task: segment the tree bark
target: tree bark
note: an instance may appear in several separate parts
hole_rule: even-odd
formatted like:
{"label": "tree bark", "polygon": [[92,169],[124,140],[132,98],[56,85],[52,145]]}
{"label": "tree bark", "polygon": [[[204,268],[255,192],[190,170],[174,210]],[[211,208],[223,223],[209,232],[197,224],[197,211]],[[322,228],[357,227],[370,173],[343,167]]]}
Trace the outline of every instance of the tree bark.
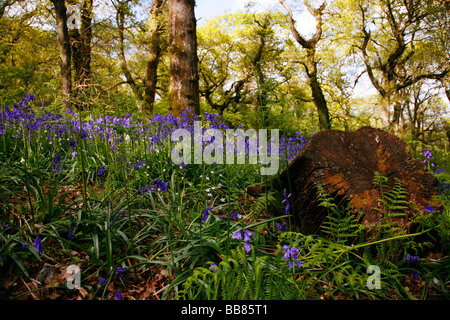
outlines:
{"label": "tree bark", "polygon": [[92,29],[93,4],[93,0],[85,0],[83,4],[82,13],[81,20],[82,18],[81,31],[81,44],[82,42],[81,51],[82,57],[80,69],[80,83],[85,86],[89,85],[92,79],[91,76],[91,44],[93,36]]}
{"label": "tree bark", "polygon": [[67,20],[66,9],[64,0],[51,0],[54,6],[56,14],[57,25],[57,29],[60,51],[60,64],[61,68],[62,82],[63,104],[65,108],[68,108],[70,103],[69,100],[71,96],[72,92],[71,69],[71,51],[69,35],[67,25]]}
{"label": "tree bark", "polygon": [[[84,0],[81,12],[81,21],[80,29],[75,28],[69,31],[70,43],[71,43],[72,65],[74,70],[73,85],[73,97],[76,97],[79,93],[83,92],[84,88],[90,84],[91,80],[91,51],[92,31],[91,26],[92,14],[93,0]],[[68,4],[77,4],[76,1],[71,0]],[[81,104],[80,107],[84,108]]]}
{"label": "tree bark", "polygon": [[143,88],[137,84],[134,78],[129,69],[125,54],[125,21],[128,10],[127,3],[130,1],[118,1],[116,16],[116,21],[118,29],[119,37],[119,52],[120,66],[124,75],[134,94],[136,98],[136,102],[138,110],[138,112],[142,112],[143,106]]}
{"label": "tree bark", "polygon": [[170,48],[170,69],[169,92],[169,112],[175,116],[180,116],[186,108],[189,115],[200,114],[198,62],[197,49],[196,20],[194,10],[195,0],[168,0],[169,8]]}
{"label": "tree bark", "polygon": [[147,114],[152,115],[155,101],[158,72],[157,72],[162,50],[161,43],[161,34],[163,26],[161,22],[160,15],[166,2],[165,0],[154,0],[149,17],[149,38],[150,42],[149,46],[150,52],[147,66],[147,70],[145,83],[144,102],[144,110]]}

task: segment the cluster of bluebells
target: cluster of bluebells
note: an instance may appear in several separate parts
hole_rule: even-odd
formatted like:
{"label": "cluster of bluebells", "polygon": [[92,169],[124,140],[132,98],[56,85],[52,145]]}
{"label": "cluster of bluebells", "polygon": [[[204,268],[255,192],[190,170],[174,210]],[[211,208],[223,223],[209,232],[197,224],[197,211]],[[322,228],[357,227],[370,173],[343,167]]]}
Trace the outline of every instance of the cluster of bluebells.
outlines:
{"label": "cluster of bluebells", "polygon": [[[446,197],[450,197],[450,184],[446,179],[439,176],[441,174],[446,172],[443,168],[439,168],[435,170],[434,169],[433,173],[438,176],[438,186],[439,194],[442,196]],[[429,169],[436,167],[434,163],[430,161],[434,158],[433,157],[431,149],[425,147],[424,152],[424,158],[423,162],[429,164]]]}
{"label": "cluster of bluebells", "polygon": [[299,249],[285,245],[283,246],[283,250],[285,250],[285,255],[284,253],[283,259],[289,261],[288,263],[289,265],[289,269],[291,269],[295,268],[294,263],[294,261],[297,265],[299,269],[300,268],[304,265],[303,264],[299,259],[298,255]]}
{"label": "cluster of bluebells", "polygon": [[250,253],[252,249],[251,246],[250,242],[252,234],[253,233],[246,229],[245,228],[244,233],[242,237],[242,230],[240,230],[232,234],[232,239],[237,240],[244,240],[244,242],[243,246],[246,251],[246,253]]}
{"label": "cluster of bluebells", "polygon": [[289,228],[284,220],[283,222],[279,223],[276,224],[276,228],[281,231],[288,231],[289,229]]}
{"label": "cluster of bluebells", "polygon": [[61,157],[62,153],[57,153],[59,154],[56,154],[53,160],[53,169],[55,170],[56,174],[58,174],[66,169],[60,164],[61,162]]}
{"label": "cluster of bluebells", "polygon": [[302,132],[297,131],[295,137],[289,137],[282,134],[280,137],[280,157],[283,161],[288,163],[292,161],[300,152],[308,141],[301,133]]}
{"label": "cluster of bluebells", "polygon": [[[69,109],[63,114],[59,114],[40,108],[37,113],[30,104],[35,100],[33,94],[27,95],[18,103],[14,103],[13,107],[4,106],[0,112],[0,135],[8,133],[12,138],[21,139],[25,136],[29,138],[40,135],[41,130],[43,132],[52,148],[46,152],[54,157],[53,168],[58,174],[64,170],[61,159],[75,158],[78,154],[76,147],[80,139],[84,140],[84,147],[95,146],[98,141],[106,142],[109,149],[119,155],[120,145],[132,141],[146,141],[146,147],[148,152],[159,152],[159,147],[170,141],[171,133],[177,129],[185,129],[194,134],[194,121],[202,120],[195,114],[192,119],[186,111],[179,118],[171,115],[162,116],[158,114],[154,116],[145,123],[136,119],[135,120],[130,112],[123,117],[115,117],[107,115],[101,115],[95,119],[91,114],[89,120],[79,119],[78,114]],[[290,161],[299,153],[307,141],[300,132],[296,132],[296,136],[290,137],[280,135],[279,158]],[[209,128],[223,131],[229,129],[228,125],[218,120],[219,115],[205,112],[203,118],[207,124],[202,125],[203,135]],[[135,169],[144,166],[145,160],[137,160],[134,165]],[[128,168],[132,165],[130,161],[119,158],[116,158]],[[61,150],[55,150],[54,141],[61,141]],[[247,155],[249,154],[249,140],[245,139]],[[102,168],[97,172],[101,175],[108,169]],[[76,137],[80,138],[67,141],[66,137]],[[127,132],[125,139],[122,133],[125,128]],[[64,152],[70,153],[71,157],[66,158]],[[268,151],[270,152],[270,142],[268,142]],[[204,147],[210,142],[204,141]]]}
{"label": "cluster of bluebells", "polygon": [[141,188],[137,191],[137,193],[143,196],[145,196],[147,192],[151,191],[158,192],[162,192],[164,193],[168,191],[168,185],[164,181],[160,179],[157,179],[153,181],[153,183],[149,186],[145,186]]}
{"label": "cluster of bluebells", "polygon": [[[420,257],[419,256],[415,256],[408,254],[407,253],[406,262],[407,266],[413,266],[418,262],[420,261]],[[419,273],[415,270],[411,270],[411,275],[413,279],[418,279],[419,277]]]}
{"label": "cluster of bluebells", "polygon": [[424,160],[423,162],[425,163],[431,160],[432,158],[433,160],[433,156],[431,150],[432,149],[426,148],[424,150]]}

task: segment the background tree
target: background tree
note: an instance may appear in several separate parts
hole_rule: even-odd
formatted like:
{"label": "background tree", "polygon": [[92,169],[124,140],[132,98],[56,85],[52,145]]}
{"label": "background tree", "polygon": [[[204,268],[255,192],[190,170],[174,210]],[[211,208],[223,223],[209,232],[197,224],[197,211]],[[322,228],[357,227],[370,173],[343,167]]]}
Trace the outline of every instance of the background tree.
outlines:
{"label": "background tree", "polygon": [[203,100],[213,111],[218,113],[230,121],[251,127],[288,127],[287,124],[302,118],[301,114],[312,105],[309,95],[304,89],[306,83],[298,77],[299,72],[298,67],[292,60],[298,59],[299,51],[289,38],[288,22],[285,14],[264,12],[260,13],[245,12],[229,15],[224,15],[211,20],[199,30],[199,56],[200,90]]}
{"label": "background tree", "polygon": [[316,31],[314,35],[311,39],[307,40],[299,32],[296,27],[291,8],[287,4],[284,0],[278,0],[285,8],[287,10],[292,33],[295,39],[306,51],[306,60],[302,63],[308,76],[309,81],[309,85],[311,89],[313,100],[318,112],[319,124],[321,129],[331,129],[331,123],[327,104],[318,76],[318,72],[316,54],[317,45],[322,36],[322,28],[323,22],[322,20],[323,12],[326,6],[326,2],[323,2],[319,8],[313,8],[308,0],[304,0],[304,4],[309,12],[313,15],[316,20]]}
{"label": "background tree", "polygon": [[361,53],[370,80],[382,98],[383,126],[386,127],[391,125],[398,131],[401,114],[401,103],[400,96],[402,90],[425,79],[441,80],[449,73],[449,62],[438,59],[424,59],[426,55],[431,58],[433,54],[428,50],[434,45],[435,35],[441,31],[439,27],[430,25],[425,26],[424,21],[432,21],[440,11],[435,5],[435,1],[407,0],[403,1],[397,0],[391,0],[377,1],[355,1],[354,18],[359,27],[361,40],[357,46]]}
{"label": "background tree", "polygon": [[168,13],[167,2],[166,0],[154,0],[151,9],[148,21],[148,34],[149,52],[150,50],[147,66],[147,70],[145,82],[144,111],[149,114],[153,114],[154,105],[156,93],[158,76],[158,67],[161,57],[162,51],[165,50],[166,42],[163,38],[164,32],[168,24],[167,17]]}
{"label": "background tree", "polygon": [[54,25],[54,21],[46,7],[49,3],[25,1],[6,1],[1,3],[0,10],[0,105],[11,104],[11,101],[17,101],[27,93],[33,92],[41,105],[43,101],[50,104],[55,98],[55,89],[60,94],[61,90],[59,77],[55,77],[55,65],[58,65],[59,56],[58,43],[56,37],[56,33],[49,30],[43,30],[38,27],[41,21]]}
{"label": "background tree", "polygon": [[195,5],[195,0],[168,0],[169,10],[170,46],[170,73],[169,96],[169,112],[175,116],[179,116],[186,108],[189,113],[200,114],[199,79],[198,68],[196,21],[194,9]]}
{"label": "background tree", "polygon": [[51,0],[54,6],[56,18],[58,38],[60,50],[60,63],[62,82],[63,105],[67,108],[69,107],[69,100],[72,94],[71,64],[71,50],[70,41],[67,24],[67,19],[65,1],[63,0]]}
{"label": "background tree", "polygon": [[[84,0],[81,5],[78,1],[70,1],[67,4],[76,5],[80,8],[80,29],[76,28],[69,29],[69,33],[71,48],[71,60],[73,71],[73,98],[76,98],[78,94],[84,91],[91,84],[91,43],[93,35],[92,30],[93,0]],[[88,105],[89,103],[89,99],[84,99]],[[83,108],[83,103],[79,106]]]}

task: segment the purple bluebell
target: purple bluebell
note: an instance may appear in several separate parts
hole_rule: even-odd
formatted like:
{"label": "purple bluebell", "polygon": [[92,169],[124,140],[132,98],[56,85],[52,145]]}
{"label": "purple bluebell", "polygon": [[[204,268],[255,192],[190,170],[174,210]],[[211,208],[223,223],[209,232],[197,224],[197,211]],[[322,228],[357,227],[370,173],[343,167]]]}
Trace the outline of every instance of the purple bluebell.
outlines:
{"label": "purple bluebell", "polygon": [[37,235],[35,240],[33,244],[33,245],[35,249],[39,254],[40,255],[42,255],[43,251],[42,246],[42,239],[38,236],[40,235]]}
{"label": "purple bluebell", "polygon": [[210,270],[214,273],[216,273],[218,269],[217,270],[217,266],[214,262],[212,265],[211,263],[209,270]]}
{"label": "purple bluebell", "polygon": [[115,272],[115,274],[119,276],[122,279],[124,276],[125,271],[126,273],[127,267],[125,266],[123,267],[118,267]]}
{"label": "purple bluebell", "polygon": [[163,192],[167,192],[168,190],[167,191],[168,186],[164,181],[160,179],[155,179],[157,180],[154,180],[152,185],[150,186],[150,190],[159,192],[159,191]]}
{"label": "purple bluebell", "polygon": [[289,199],[291,195],[292,194],[287,195],[287,193],[286,189],[283,190],[284,200],[283,199],[282,204],[285,204],[285,214],[287,215],[289,211],[290,207]]}
{"label": "purple bluebell", "polygon": [[296,262],[297,265],[300,269],[303,265],[303,263],[299,261],[298,252],[299,254],[299,249],[285,245],[283,246],[283,250],[285,250],[286,251],[283,257],[284,260],[288,260],[289,262],[288,264],[290,269],[294,268],[294,266],[293,262]]}
{"label": "purple bluebell", "polygon": [[244,232],[244,241],[248,241],[247,242],[251,240],[252,232],[248,231],[250,230],[245,229]]}
{"label": "purple bluebell", "polygon": [[231,238],[235,240],[240,240],[244,239],[242,237],[241,231],[240,230],[234,233],[232,233]]}
{"label": "purple bluebell", "polygon": [[209,211],[210,211],[214,208],[209,207],[205,209],[204,209],[202,213],[201,220],[202,223],[206,222],[207,218],[208,220],[209,215]]}
{"label": "purple bluebell", "polygon": [[246,241],[243,246],[246,251],[246,253],[250,253],[252,249],[251,245],[249,241]]}
{"label": "purple bluebell", "polygon": [[419,256],[415,256],[408,254],[407,255],[406,260],[407,266],[409,266],[414,263],[420,261],[420,257]]}
{"label": "purple bluebell", "polygon": [[101,167],[97,174],[99,176],[103,175],[103,173],[105,173],[107,171],[104,166],[101,166]]}
{"label": "purple bluebell", "polygon": [[123,296],[121,291],[117,291],[115,294],[115,295],[114,299],[117,300],[123,300]]}

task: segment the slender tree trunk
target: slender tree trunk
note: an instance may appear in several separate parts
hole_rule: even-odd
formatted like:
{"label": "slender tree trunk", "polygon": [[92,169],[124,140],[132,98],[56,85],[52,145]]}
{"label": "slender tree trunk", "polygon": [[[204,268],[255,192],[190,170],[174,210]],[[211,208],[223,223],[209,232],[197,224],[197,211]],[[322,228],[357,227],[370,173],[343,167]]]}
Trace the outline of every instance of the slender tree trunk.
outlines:
{"label": "slender tree trunk", "polygon": [[63,103],[65,108],[69,108],[69,100],[71,96],[72,87],[71,74],[71,51],[70,42],[67,25],[67,20],[65,2],[64,0],[51,0],[54,6],[56,14],[57,25],[57,29],[60,51],[62,83]]}
{"label": "slender tree trunk", "polygon": [[134,79],[128,67],[128,66],[125,54],[125,19],[127,12],[126,2],[123,1],[118,3],[116,18],[119,34],[119,56],[121,64],[121,68],[124,75],[127,81],[126,81],[131,87],[134,94],[136,98],[136,102],[138,110],[138,112],[142,112],[143,106],[143,93],[142,87],[139,86]]}
{"label": "slender tree trunk", "polygon": [[199,89],[198,61],[197,50],[196,22],[194,8],[195,4],[195,0],[169,0],[170,49],[170,71],[169,94],[169,112],[175,116],[179,116],[186,108],[189,114],[200,114]]}
{"label": "slender tree trunk", "polygon": [[147,71],[145,83],[144,102],[144,113],[153,114],[156,91],[157,79],[157,72],[162,50],[161,45],[161,23],[160,14],[165,3],[165,0],[154,0],[149,18],[149,25],[150,29],[149,33],[150,45],[149,43],[150,50],[149,59],[147,65]]}
{"label": "slender tree trunk", "polygon": [[329,112],[324,94],[318,79],[317,63],[315,55],[316,51],[316,44],[320,41],[322,34],[322,15],[327,3],[325,0],[318,9],[314,9],[308,0],[304,0],[304,3],[308,10],[314,17],[316,20],[316,32],[310,40],[306,40],[296,29],[295,22],[291,8],[286,4],[285,0],[279,0],[280,4],[282,4],[288,12],[289,20],[292,34],[296,40],[307,52],[307,60],[304,64],[308,77],[310,87],[312,91],[312,97],[318,113],[319,123],[320,129],[331,129],[331,120],[329,116]]}
{"label": "slender tree trunk", "polygon": [[92,29],[93,4],[93,0],[85,0],[83,4],[82,14],[81,18],[82,22],[81,27],[81,50],[82,58],[81,62],[80,83],[85,86],[90,84],[92,79],[91,72],[91,44],[93,36]]}
{"label": "slender tree trunk", "polygon": [[313,49],[308,49],[307,52],[308,69],[309,85],[312,91],[313,101],[316,107],[318,114],[319,121],[319,125],[321,129],[331,129],[331,122],[327,105],[325,97],[318,79],[317,68],[317,63],[315,60],[315,48]]}

